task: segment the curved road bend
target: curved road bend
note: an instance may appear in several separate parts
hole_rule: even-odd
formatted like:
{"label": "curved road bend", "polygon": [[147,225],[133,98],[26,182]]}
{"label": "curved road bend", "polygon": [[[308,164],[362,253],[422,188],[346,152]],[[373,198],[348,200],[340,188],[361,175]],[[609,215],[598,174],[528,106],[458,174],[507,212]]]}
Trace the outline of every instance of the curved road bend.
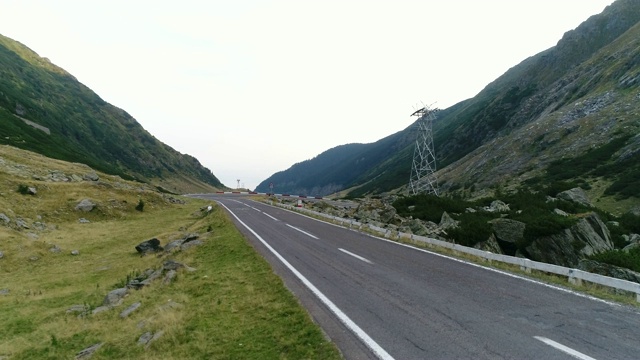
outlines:
{"label": "curved road bend", "polygon": [[246,197],[206,196],[225,207],[240,230],[269,262],[277,273],[348,359],[636,359],[640,358],[640,312],[630,307],[611,304],[493,270],[373,237],[312,219],[298,214],[252,201]]}

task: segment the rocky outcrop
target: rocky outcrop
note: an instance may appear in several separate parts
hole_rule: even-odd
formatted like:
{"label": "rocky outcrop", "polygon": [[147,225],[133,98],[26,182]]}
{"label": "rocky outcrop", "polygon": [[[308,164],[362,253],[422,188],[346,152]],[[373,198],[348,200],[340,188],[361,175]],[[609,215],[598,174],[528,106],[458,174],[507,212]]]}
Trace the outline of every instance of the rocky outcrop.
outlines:
{"label": "rocky outcrop", "polygon": [[160,241],[156,238],[151,238],[153,239],[147,240],[142,242],[136,246],[135,247],[136,251],[142,255],[163,251],[163,247],[161,246],[160,245]]}
{"label": "rocky outcrop", "polygon": [[640,273],[627,269],[608,264],[598,262],[593,260],[584,259],[579,261],[577,268],[581,270],[602,275],[634,282],[640,283]]}
{"label": "rocky outcrop", "polygon": [[533,241],[530,245],[526,247],[526,250],[532,260],[555,264],[570,267],[575,267],[579,264],[580,260],[594,254],[613,249],[614,247],[608,228],[596,213],[591,213],[580,220],[570,228],[554,235],[541,237]]}
{"label": "rocky outcrop", "polygon": [[89,212],[93,210],[96,206],[96,204],[89,199],[83,199],[75,206],[75,210],[85,212]]}

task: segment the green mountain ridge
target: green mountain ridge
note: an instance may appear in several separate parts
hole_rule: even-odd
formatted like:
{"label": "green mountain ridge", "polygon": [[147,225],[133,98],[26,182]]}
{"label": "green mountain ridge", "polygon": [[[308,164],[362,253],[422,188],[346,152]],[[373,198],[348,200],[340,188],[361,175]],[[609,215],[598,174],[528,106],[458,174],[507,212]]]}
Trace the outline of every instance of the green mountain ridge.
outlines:
{"label": "green mountain ridge", "polygon": [[[618,0],[597,15],[592,16],[575,29],[567,32],[555,46],[526,59],[489,84],[477,95],[439,112],[434,124],[434,137],[440,186],[445,192],[474,197],[500,185],[515,186],[525,181],[541,184],[548,180],[547,168],[556,162],[579,157],[616,139],[624,137],[628,139],[619,150],[625,157],[627,166],[619,166],[615,156],[601,160],[598,166],[609,172],[586,170],[556,179],[567,183],[598,184],[591,194],[597,199],[602,196],[628,199],[637,160],[638,142],[638,93],[640,68],[638,40],[640,36],[640,0]],[[415,136],[414,126],[376,142],[362,145],[357,152],[340,155],[342,162],[327,171],[344,167],[355,170],[356,161],[367,158],[369,167],[349,176],[350,181],[340,181],[339,174],[331,175],[335,184],[341,184],[349,197],[396,190],[408,184]],[[327,185],[311,174],[295,180],[298,192]],[[624,178],[629,186],[624,192],[609,189]],[[282,185],[288,182],[287,171],[279,173]],[[256,190],[261,191],[261,186],[271,180],[267,179]],[[307,167],[314,168],[312,159]]]}
{"label": "green mountain ridge", "polygon": [[125,111],[106,102],[66,71],[40,56],[21,43],[0,35],[0,143],[37,152],[56,159],[84,163],[100,171],[153,184],[165,190],[178,193],[214,191],[225,188],[209,169],[202,166],[196,158],[178,152],[149,134],[138,122]]}

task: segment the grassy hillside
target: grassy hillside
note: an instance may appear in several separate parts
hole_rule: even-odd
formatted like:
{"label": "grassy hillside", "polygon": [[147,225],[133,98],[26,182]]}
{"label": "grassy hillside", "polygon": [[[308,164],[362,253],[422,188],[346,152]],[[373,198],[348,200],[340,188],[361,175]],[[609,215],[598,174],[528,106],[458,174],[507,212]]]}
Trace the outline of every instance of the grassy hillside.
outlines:
{"label": "grassy hillside", "polygon": [[[22,44],[0,35],[0,144],[6,144],[34,151],[58,159],[84,163],[103,172],[120,175],[124,178],[150,182],[174,192],[210,191],[224,187],[216,177],[193,157],[181,154],[159,141],[141,127],[139,123],[124,111],[109,104],[84,85],[80,83],[70,74],[41,57]],[[185,177],[192,181],[183,181]]]}
{"label": "grassy hillside", "polygon": [[[0,272],[3,280],[0,286],[0,358],[21,359],[69,359],[91,345],[102,344],[90,359],[153,359],[232,358],[255,359],[279,358],[288,359],[339,359],[339,352],[327,340],[268,265],[245,240],[221,208],[216,205],[210,214],[200,210],[206,203],[200,200],[163,195],[148,186],[98,172],[99,180],[85,181],[77,178],[93,171],[85,165],[60,161],[8,146],[0,146],[0,212],[11,219],[6,224],[0,215]],[[157,269],[170,258],[196,270],[179,269],[173,282],[166,285],[161,277],[140,290],[131,290],[120,305],[103,312],[90,314],[102,304],[107,293],[150,269]],[[157,237],[163,246],[172,240],[184,238],[188,234],[198,234],[202,245],[169,254],[139,256],[134,247],[142,241]],[[88,213],[75,210],[76,203],[85,198],[91,199],[98,206]],[[139,337],[148,332],[160,337],[146,345],[138,345]],[[121,312],[137,302],[142,305],[127,317],[121,317]],[[36,195],[21,194],[18,190],[24,187],[36,187]],[[68,311],[75,305],[87,313]],[[55,181],[63,176],[71,177],[73,181]]]}

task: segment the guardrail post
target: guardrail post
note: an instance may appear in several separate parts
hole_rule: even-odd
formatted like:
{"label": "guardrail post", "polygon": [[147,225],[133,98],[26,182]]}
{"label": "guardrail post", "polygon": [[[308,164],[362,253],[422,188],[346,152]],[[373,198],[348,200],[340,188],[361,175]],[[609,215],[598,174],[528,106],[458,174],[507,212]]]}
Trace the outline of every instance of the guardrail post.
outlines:
{"label": "guardrail post", "polygon": [[528,262],[531,260],[524,258],[520,267],[521,270],[528,274],[530,274],[532,271],[531,266],[529,266]]}

